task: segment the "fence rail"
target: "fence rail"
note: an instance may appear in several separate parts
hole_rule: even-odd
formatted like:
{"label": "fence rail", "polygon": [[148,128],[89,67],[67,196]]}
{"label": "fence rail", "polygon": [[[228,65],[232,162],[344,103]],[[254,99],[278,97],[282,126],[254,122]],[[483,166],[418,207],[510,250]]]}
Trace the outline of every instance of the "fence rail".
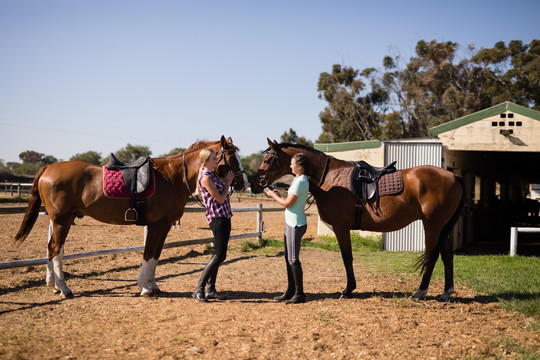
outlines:
{"label": "fence rail", "polygon": [[[0,187],[3,187],[3,191],[6,195],[8,192],[12,198],[14,195],[14,188],[17,188],[16,195],[17,193],[17,197],[21,197],[22,192],[30,194],[29,193],[32,186],[32,183],[17,183],[3,182],[5,183],[0,183]],[[24,188],[28,188],[28,190],[23,190]]]}
{"label": "fence rail", "polygon": [[518,232],[529,233],[540,233],[540,227],[511,227],[510,248],[510,256],[515,256],[517,252],[518,234]]}
{"label": "fence rail", "polygon": [[[270,208],[264,209],[261,203],[257,207],[243,208],[232,208],[232,212],[257,212],[257,223],[256,232],[239,234],[230,236],[231,240],[247,238],[257,238],[259,241],[262,240],[262,234],[264,231],[264,225],[262,215],[263,212],[283,211],[283,208]],[[64,255],[63,260],[69,260],[106,255],[140,251],[144,250],[144,246],[136,246],[134,247],[127,247],[70,254]],[[31,259],[10,261],[0,263],[0,269],[6,269],[47,264],[49,258]],[[212,236],[207,238],[194,239],[165,243],[163,249],[207,243],[214,241]],[[201,207],[196,208],[195,207],[185,208],[185,212],[203,212],[206,210]],[[145,239],[147,228],[145,225]]]}

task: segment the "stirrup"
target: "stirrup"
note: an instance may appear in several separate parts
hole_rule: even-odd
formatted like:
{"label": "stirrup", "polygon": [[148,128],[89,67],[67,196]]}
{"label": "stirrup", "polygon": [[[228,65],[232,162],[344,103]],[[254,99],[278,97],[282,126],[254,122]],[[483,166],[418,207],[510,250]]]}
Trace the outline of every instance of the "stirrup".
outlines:
{"label": "stirrup", "polygon": [[[125,213],[125,221],[129,221],[133,222],[137,221],[138,217],[138,214],[136,209],[134,208],[128,208]],[[134,212],[135,216],[135,219],[131,220],[132,219],[128,219],[128,215],[131,211]]]}

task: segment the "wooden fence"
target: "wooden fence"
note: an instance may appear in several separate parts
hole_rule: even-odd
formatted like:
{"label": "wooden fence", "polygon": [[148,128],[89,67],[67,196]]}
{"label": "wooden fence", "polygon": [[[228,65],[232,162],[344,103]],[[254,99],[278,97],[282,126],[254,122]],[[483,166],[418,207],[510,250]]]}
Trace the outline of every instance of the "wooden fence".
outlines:
{"label": "wooden fence", "polygon": [[[6,194],[10,194],[11,197],[15,196],[20,197],[23,193],[26,194],[30,194],[31,186],[32,188],[32,183],[13,183],[3,182],[5,183],[0,183],[0,192]],[[17,189],[16,191],[14,190]]]}
{"label": "wooden fence", "polygon": [[[255,207],[245,208],[232,208],[232,212],[257,212],[257,223],[256,232],[239,234],[230,236],[230,240],[248,238],[257,238],[260,242],[262,239],[262,235],[264,231],[263,212],[283,211],[285,208],[270,208],[264,209],[261,203]],[[69,260],[90,257],[99,256],[144,250],[144,246],[137,246],[135,247],[128,247],[95,251],[71,254],[64,255],[63,260]],[[11,268],[31,266],[47,264],[49,258],[39,258],[35,259],[18,260],[0,263],[0,269],[7,269]],[[209,243],[213,241],[212,237],[207,238],[193,239],[174,242],[164,244],[163,248],[170,248],[200,244]],[[186,207],[184,212],[203,212],[206,210],[201,207],[196,208]],[[23,212],[27,207],[18,207],[18,212]],[[17,213],[15,212],[2,212],[7,208],[0,208],[0,213]],[[145,239],[147,228],[145,225]]]}

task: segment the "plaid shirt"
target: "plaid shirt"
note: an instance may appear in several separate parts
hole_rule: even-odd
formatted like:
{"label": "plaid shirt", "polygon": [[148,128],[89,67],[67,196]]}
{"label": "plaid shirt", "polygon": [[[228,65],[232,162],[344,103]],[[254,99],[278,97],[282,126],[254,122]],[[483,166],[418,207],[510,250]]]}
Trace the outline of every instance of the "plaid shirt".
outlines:
{"label": "plaid shirt", "polygon": [[229,197],[228,194],[225,201],[222,205],[214,199],[208,191],[207,189],[203,187],[200,181],[203,176],[208,176],[212,181],[215,185],[218,191],[221,192],[225,188],[225,184],[219,179],[214,171],[203,170],[199,179],[199,186],[200,190],[206,210],[206,221],[210,224],[213,219],[217,217],[224,217],[228,218],[232,217],[232,211],[230,205]]}

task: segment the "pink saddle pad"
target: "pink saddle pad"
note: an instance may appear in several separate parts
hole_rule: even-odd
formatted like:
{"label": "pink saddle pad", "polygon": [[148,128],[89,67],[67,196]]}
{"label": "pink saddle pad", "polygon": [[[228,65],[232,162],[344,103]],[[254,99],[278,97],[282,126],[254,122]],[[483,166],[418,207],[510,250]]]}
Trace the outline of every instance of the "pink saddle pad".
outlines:
{"label": "pink saddle pad", "polygon": [[[103,189],[105,196],[110,198],[125,199],[129,199],[130,195],[129,191],[125,185],[122,173],[118,171],[109,170],[106,166],[103,166]],[[152,176],[149,184],[147,188],[144,193],[147,198],[151,197],[155,191],[155,176],[152,171]],[[137,199],[142,199],[144,194],[135,195]]]}

